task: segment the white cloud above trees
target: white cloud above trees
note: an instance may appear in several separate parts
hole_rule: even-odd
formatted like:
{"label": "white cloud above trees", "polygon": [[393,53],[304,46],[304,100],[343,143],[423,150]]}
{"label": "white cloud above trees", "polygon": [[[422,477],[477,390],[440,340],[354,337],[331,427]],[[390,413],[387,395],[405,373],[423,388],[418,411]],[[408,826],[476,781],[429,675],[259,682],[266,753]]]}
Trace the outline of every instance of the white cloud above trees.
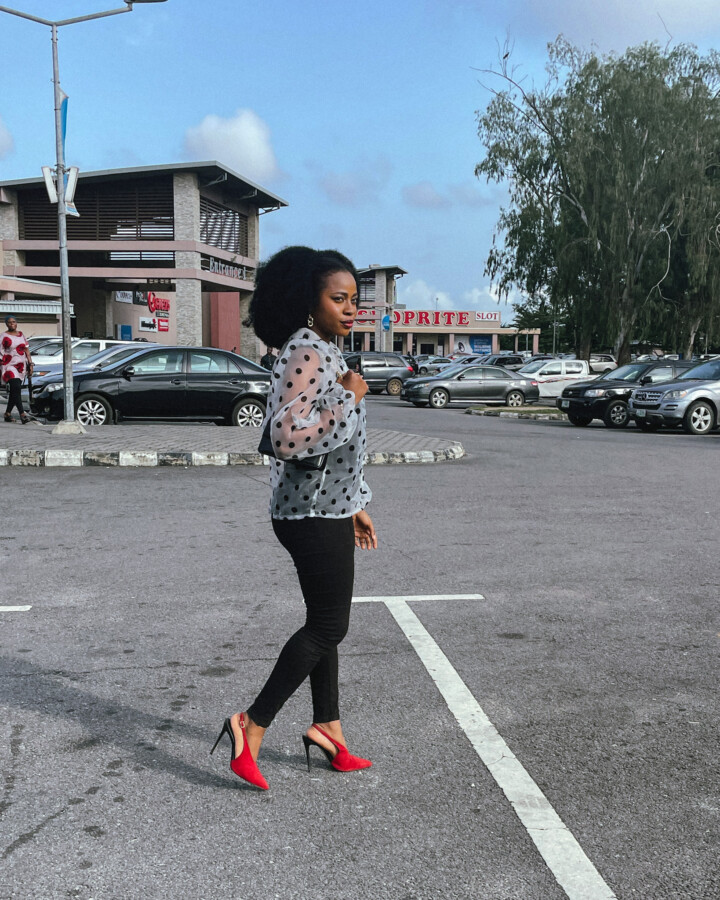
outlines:
{"label": "white cloud above trees", "polygon": [[251,109],[240,109],[231,117],[225,118],[212,114],[207,115],[198,125],[187,129],[184,144],[186,153],[194,160],[216,160],[250,179],[261,183],[277,180],[280,174],[272,144],[270,130],[267,124]]}

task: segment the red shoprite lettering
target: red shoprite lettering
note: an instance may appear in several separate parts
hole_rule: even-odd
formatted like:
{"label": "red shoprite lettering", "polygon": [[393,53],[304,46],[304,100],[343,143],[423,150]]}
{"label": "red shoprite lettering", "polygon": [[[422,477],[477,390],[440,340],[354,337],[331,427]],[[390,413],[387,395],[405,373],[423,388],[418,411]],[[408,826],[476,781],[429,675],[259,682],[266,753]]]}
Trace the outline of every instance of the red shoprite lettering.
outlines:
{"label": "red shoprite lettering", "polygon": [[147,304],[149,312],[153,313],[159,310],[170,312],[170,300],[165,298],[160,298],[152,292],[148,292]]}

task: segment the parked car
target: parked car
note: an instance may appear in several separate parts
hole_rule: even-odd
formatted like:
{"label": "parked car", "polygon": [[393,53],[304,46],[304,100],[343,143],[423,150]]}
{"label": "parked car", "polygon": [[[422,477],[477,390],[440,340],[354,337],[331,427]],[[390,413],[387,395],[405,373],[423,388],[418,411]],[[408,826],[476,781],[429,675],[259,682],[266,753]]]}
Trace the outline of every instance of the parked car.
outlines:
{"label": "parked car", "polygon": [[591,372],[594,373],[602,373],[617,368],[617,362],[614,356],[610,354],[597,353],[590,355],[589,363]]}
{"label": "parked car", "polygon": [[451,362],[434,362],[426,365],[426,374],[436,374],[456,365],[465,366],[473,364],[479,364],[487,357],[474,355],[472,356],[462,356]]}
{"label": "parked car", "polygon": [[518,370],[517,374],[534,379],[538,382],[541,398],[556,398],[569,383],[584,379],[588,380],[591,376],[588,362],[584,360],[566,359],[552,359],[548,360],[539,360],[529,363]]}
{"label": "parked car", "polygon": [[[137,353],[119,362],[112,361],[102,369],[78,373],[74,378],[76,417],[85,426],[112,424],[118,417],[210,421],[240,426],[261,426],[264,417],[272,373],[255,363],[228,351],[213,348],[172,346],[150,348],[136,345]],[[64,396],[62,375],[46,379],[42,389],[33,395],[36,414],[54,418],[63,417]]]}
{"label": "parked car", "polygon": [[573,425],[581,427],[589,425],[593,419],[601,419],[608,428],[624,428],[631,421],[627,403],[633,390],[643,385],[670,381],[694,365],[690,362],[666,362],[658,360],[654,362],[634,362],[606,372],[590,381],[573,383],[564,389],[556,402],[557,407],[567,414],[569,420]]}
{"label": "parked car", "polygon": [[538,400],[539,395],[537,382],[528,378],[524,378],[517,373],[496,366],[474,365],[466,366],[459,364],[433,376],[418,377],[407,380],[403,386],[401,397],[419,407],[428,405],[439,410],[454,402],[498,402],[515,407]]}
{"label": "parked car", "polygon": [[428,356],[423,358],[418,358],[418,374],[422,375],[428,373],[430,366],[439,365],[449,365],[453,363],[453,360],[445,356]]}
{"label": "parked car", "polygon": [[[73,338],[71,349],[73,362],[77,362],[97,353],[109,346],[132,344],[137,347],[137,342],[108,339],[79,339]],[[36,371],[44,365],[63,364],[63,345],[61,339],[58,343],[46,344],[41,346],[35,351],[31,353]]]}
{"label": "parked car", "polygon": [[654,431],[661,427],[682,427],[688,433],[698,435],[708,434],[717,426],[720,407],[720,358],[694,365],[672,381],[656,386],[642,386],[633,391],[629,400],[629,414],[643,431]]}
{"label": "parked car", "polygon": [[485,357],[483,364],[488,365],[500,366],[508,370],[517,371],[521,368],[526,365],[526,361],[521,355],[509,354],[492,354]]}
{"label": "parked car", "polygon": [[379,394],[385,391],[392,396],[400,396],[403,382],[415,374],[412,366],[404,360],[400,354],[368,351],[347,355],[346,362],[349,369],[359,372],[368,384],[370,393]]}

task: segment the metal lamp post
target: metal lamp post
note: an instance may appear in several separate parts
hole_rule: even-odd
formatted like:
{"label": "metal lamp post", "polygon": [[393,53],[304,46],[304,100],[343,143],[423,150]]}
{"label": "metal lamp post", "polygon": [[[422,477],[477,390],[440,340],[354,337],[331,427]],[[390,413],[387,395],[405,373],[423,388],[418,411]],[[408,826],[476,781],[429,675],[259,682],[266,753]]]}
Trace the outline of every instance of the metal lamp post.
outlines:
{"label": "metal lamp post", "polygon": [[[49,20],[0,5],[0,11],[51,27],[52,39],[55,131],[56,145],[56,182],[58,217],[58,234],[61,296],[63,352],[64,422],[75,424],[71,344],[70,302],[66,212],[65,181],[66,169],[65,165],[62,128],[62,92],[60,86],[58,54],[58,28],[64,26],[100,18],[131,12],[135,3],[146,3],[165,2],[165,0],[125,0],[125,7],[56,21]],[[84,430],[77,423],[77,430]]]}

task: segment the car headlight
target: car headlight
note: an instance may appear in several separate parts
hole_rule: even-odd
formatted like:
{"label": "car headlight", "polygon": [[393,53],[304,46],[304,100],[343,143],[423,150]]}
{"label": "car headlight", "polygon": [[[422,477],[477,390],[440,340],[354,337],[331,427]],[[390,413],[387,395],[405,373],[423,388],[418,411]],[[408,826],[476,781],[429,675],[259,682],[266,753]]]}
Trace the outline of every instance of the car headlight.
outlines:
{"label": "car headlight", "polygon": [[685,396],[690,392],[689,389],[684,389],[682,390],[676,390],[670,391],[664,394],[663,399],[666,400],[676,400],[681,398]]}
{"label": "car headlight", "polygon": [[48,393],[51,393],[60,390],[62,390],[64,386],[63,383],[52,383],[47,385],[45,389]]}
{"label": "car headlight", "polygon": [[421,382],[413,382],[411,386],[410,384],[409,386],[414,388],[425,387],[428,383],[424,381],[419,381]]}
{"label": "car headlight", "polygon": [[602,397],[607,393],[606,389],[590,389],[585,392],[585,397]]}

